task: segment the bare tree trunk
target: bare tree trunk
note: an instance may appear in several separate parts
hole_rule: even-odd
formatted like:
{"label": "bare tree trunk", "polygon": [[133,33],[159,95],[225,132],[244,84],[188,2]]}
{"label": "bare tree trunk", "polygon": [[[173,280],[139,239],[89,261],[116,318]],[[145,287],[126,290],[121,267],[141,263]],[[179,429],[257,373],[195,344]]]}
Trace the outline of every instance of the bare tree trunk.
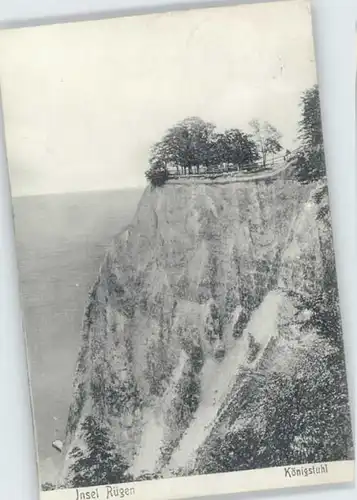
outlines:
{"label": "bare tree trunk", "polygon": [[262,155],[262,159],[263,165],[261,166],[265,167],[266,165],[266,152],[263,152]]}

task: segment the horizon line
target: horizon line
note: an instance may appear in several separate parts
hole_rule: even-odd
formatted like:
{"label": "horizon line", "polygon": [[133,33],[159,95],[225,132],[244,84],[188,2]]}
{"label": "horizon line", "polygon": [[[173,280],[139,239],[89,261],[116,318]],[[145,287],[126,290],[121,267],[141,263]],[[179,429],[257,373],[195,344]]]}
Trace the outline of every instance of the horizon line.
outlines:
{"label": "horizon line", "polygon": [[137,190],[141,189],[144,190],[149,184],[144,185],[136,186],[119,187],[115,188],[109,187],[111,188],[93,189],[88,189],[72,191],[44,192],[23,194],[17,195],[11,194],[12,199],[27,198],[33,197],[62,195],[94,193],[109,192],[124,191]]}

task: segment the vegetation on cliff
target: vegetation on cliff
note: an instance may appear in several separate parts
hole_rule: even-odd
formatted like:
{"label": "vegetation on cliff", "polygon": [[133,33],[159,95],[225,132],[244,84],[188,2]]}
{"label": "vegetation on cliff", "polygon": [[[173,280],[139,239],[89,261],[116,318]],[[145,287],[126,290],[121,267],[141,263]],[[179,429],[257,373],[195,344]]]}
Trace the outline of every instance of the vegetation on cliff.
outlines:
{"label": "vegetation on cliff", "polygon": [[75,488],[113,484],[128,481],[132,478],[127,473],[128,465],[112,443],[110,437],[110,430],[93,416],[87,416],[81,425],[81,429],[85,446],[85,448],[76,447],[72,449],[69,457],[72,462],[69,471],[69,479],[66,486]]}
{"label": "vegetation on cliff", "polygon": [[[260,162],[262,169],[266,167],[268,159],[273,157],[283,149],[281,143],[282,135],[272,124],[254,119],[249,123],[252,132],[248,134],[238,129],[230,129],[217,133],[216,126],[197,117],[189,117],[171,127],[164,135],[162,139],[153,145],[150,152],[149,162],[150,166],[145,175],[153,187],[158,187],[164,185],[170,177],[170,168],[175,170],[177,175],[205,172],[222,172],[232,170],[255,170]],[[298,124],[298,135],[301,145],[294,154],[287,150],[285,156],[286,160],[294,160],[295,165],[294,174],[296,179],[303,183],[318,181],[326,175],[319,93],[318,85],[315,85],[303,92],[301,99],[301,118]]]}
{"label": "vegetation on cliff", "polygon": [[198,117],[189,117],[170,128],[164,135],[162,139],[151,148],[149,160],[150,167],[145,174],[153,187],[163,185],[169,178],[169,171],[170,167],[178,175],[186,174],[190,175],[202,172],[211,172],[228,170],[253,169],[257,167],[256,162],[261,158],[263,169],[266,165],[267,158],[274,155],[283,149],[280,143],[281,135],[277,129],[267,122],[261,123],[257,120],[251,121],[252,134],[248,134],[236,128],[218,132],[215,125],[205,121]]}
{"label": "vegetation on cliff", "polygon": [[[308,278],[298,292],[294,289],[286,290],[295,310],[291,325],[300,332],[291,338],[280,339],[280,343],[298,342],[291,353],[292,358],[297,355],[297,362],[292,364],[288,373],[277,372],[273,364],[272,369],[250,374],[243,385],[243,391],[236,395],[235,407],[239,408],[240,416],[235,423],[232,413],[226,418],[233,424],[227,433],[220,432],[219,428],[214,430],[197,454],[196,464],[184,473],[202,474],[318,462],[350,459],[353,455],[353,446],[349,404],[336,274],[329,213],[327,193],[323,185],[315,191],[316,214],[322,253],[322,270],[319,281],[312,286]],[[274,343],[277,351],[279,340]]]}
{"label": "vegetation on cliff", "polygon": [[326,176],[326,171],[323,138],[319,90],[317,84],[304,92],[301,98],[301,118],[299,122],[299,138],[302,144],[302,149],[298,152],[297,161],[295,172],[296,177],[300,182],[305,183],[317,181]]}

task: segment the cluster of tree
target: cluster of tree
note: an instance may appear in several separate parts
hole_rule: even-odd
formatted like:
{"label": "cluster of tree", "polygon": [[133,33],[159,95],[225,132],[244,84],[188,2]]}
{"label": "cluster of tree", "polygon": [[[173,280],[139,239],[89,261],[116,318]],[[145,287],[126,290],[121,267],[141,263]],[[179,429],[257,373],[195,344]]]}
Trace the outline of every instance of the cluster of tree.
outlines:
{"label": "cluster of tree", "polygon": [[248,134],[238,129],[230,129],[223,132],[217,132],[215,125],[196,117],[189,117],[171,127],[164,135],[162,139],[151,148],[149,160],[150,167],[146,173],[147,178],[155,187],[164,184],[169,177],[169,166],[173,167],[178,174],[188,174],[199,173],[203,170],[210,172],[224,165],[231,165],[232,169],[244,168],[254,165],[260,158],[264,168],[269,155],[273,155],[281,151],[282,147],[280,143],[281,135],[276,128],[267,122],[261,123],[255,119],[249,124],[252,128],[252,134]]}
{"label": "cluster of tree", "polygon": [[295,174],[298,180],[303,183],[313,182],[325,177],[326,173],[324,148],[323,143],[323,139],[321,115],[319,92],[318,86],[316,85],[302,93],[301,106],[302,115],[299,124],[299,139],[301,140],[302,146],[297,156]]}
{"label": "cluster of tree", "polygon": [[[238,129],[230,129],[223,132],[217,132],[215,125],[196,117],[189,117],[171,127],[164,135],[162,139],[153,146],[150,152],[149,162],[150,166],[146,173],[147,178],[154,187],[164,184],[169,179],[169,166],[175,168],[178,174],[186,174],[199,173],[203,170],[208,172],[222,169],[222,165],[228,165],[232,169],[247,168],[255,165],[259,160],[264,169],[270,156],[274,156],[282,150],[280,133],[271,123],[254,120],[249,123],[252,132],[248,134]],[[303,92],[301,99],[301,118],[298,125],[298,136],[301,142],[301,146],[294,158],[295,162],[295,176],[302,183],[314,182],[326,176],[319,92],[316,84]]]}

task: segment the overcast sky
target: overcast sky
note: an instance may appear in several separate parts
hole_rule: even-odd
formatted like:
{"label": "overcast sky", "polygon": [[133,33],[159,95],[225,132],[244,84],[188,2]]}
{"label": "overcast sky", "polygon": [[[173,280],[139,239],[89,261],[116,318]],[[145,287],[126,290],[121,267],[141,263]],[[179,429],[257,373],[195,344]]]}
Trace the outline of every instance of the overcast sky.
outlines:
{"label": "overcast sky", "polygon": [[305,0],[294,1],[216,8],[21,29],[0,32],[0,79],[2,88],[8,155],[13,194],[17,196],[44,193],[85,191],[145,186],[148,148],[176,121],[194,115],[215,122],[220,128],[239,127],[249,131],[248,122],[254,117],[271,122],[284,134],[284,147],[293,147],[299,116],[298,104],[301,92],[315,83],[316,75],[310,14]]}

